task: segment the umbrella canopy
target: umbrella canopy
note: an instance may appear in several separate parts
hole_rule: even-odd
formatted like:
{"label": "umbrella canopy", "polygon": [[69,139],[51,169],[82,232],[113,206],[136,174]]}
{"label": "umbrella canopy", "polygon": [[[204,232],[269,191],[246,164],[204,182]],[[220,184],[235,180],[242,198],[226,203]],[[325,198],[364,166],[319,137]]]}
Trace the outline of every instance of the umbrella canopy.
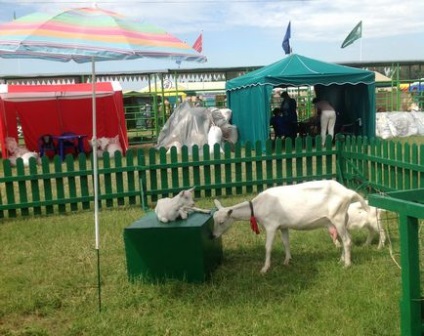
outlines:
{"label": "umbrella canopy", "polygon": [[34,13],[0,25],[0,56],[4,58],[30,58],[49,59],[59,61],[68,61],[72,60],[78,63],[91,62],[93,58],[97,61],[138,59],[143,57],[172,59],[177,61],[190,61],[205,62],[206,58],[184,42],[160,28],[148,23],[130,20],[117,13],[97,8],[77,8],[64,11],[56,15],[50,15],[42,13]]}
{"label": "umbrella canopy", "polygon": [[[25,16],[11,22],[0,25],[0,57],[7,58],[32,58],[65,62],[73,60],[78,63],[92,62],[92,103],[93,143],[96,144],[96,107],[95,78],[95,61],[125,60],[141,58],[170,59],[180,62],[185,61],[205,62],[206,58],[191,47],[162,29],[147,23],[130,20],[117,13],[94,7],[92,8],[79,8],[67,10],[55,15],[36,13]],[[97,251],[98,261],[99,310],[100,308],[100,274],[98,210],[97,146],[93,146],[94,211],[95,216],[95,248]]]}

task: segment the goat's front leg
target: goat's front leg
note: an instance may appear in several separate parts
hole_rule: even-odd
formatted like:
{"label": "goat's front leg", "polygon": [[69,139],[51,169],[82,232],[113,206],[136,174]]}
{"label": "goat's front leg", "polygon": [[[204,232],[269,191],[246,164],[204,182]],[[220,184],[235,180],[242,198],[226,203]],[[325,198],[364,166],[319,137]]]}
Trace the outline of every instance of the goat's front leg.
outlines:
{"label": "goat's front leg", "polygon": [[368,246],[371,245],[373,240],[375,236],[375,233],[373,229],[371,228],[368,229],[369,231],[366,242],[365,241],[364,246]]}
{"label": "goat's front leg", "polygon": [[182,208],[178,210],[178,212],[182,219],[187,219],[188,215],[188,213],[186,209],[184,208]]}
{"label": "goat's front leg", "polygon": [[291,256],[290,246],[289,239],[289,230],[287,229],[280,229],[281,233],[282,241],[284,247],[285,253],[284,265],[289,265],[289,263],[292,257]]}
{"label": "goat's front leg", "polygon": [[265,247],[266,249],[265,262],[263,268],[261,269],[261,273],[263,274],[267,272],[270,266],[271,262],[271,254],[273,242],[275,235],[275,229],[271,229],[266,231],[266,243]]}

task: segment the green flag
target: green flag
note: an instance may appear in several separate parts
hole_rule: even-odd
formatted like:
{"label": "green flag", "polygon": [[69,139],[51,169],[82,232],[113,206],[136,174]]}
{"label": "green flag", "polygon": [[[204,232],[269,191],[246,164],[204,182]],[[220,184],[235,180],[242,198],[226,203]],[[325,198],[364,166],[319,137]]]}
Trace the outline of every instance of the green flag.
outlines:
{"label": "green flag", "polygon": [[349,34],[342,43],[341,48],[344,48],[352,44],[353,42],[362,37],[362,21],[360,21]]}

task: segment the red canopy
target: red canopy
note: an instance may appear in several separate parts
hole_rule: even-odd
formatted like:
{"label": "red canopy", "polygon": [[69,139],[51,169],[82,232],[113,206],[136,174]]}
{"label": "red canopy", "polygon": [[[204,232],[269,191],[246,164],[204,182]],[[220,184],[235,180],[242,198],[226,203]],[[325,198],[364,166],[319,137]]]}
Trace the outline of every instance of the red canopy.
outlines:
{"label": "red canopy", "polygon": [[[70,132],[87,135],[84,146],[86,151],[91,151],[88,141],[92,138],[92,89],[91,84],[65,84],[61,85],[0,85],[0,142],[3,158],[9,157],[5,145],[5,137],[12,137],[17,139],[19,122],[22,127],[26,147],[31,151],[38,151],[38,140],[41,135],[46,134],[59,135],[64,132]],[[114,137],[118,134],[124,153],[128,148],[128,139],[124,111],[122,90],[118,82],[96,83],[97,133],[97,137]]]}

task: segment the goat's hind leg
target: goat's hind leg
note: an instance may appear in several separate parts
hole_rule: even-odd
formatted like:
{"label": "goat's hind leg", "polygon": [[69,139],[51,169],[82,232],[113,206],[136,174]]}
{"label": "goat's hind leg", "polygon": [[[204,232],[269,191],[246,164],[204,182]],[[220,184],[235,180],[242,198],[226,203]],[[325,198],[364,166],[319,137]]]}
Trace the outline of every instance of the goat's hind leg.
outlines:
{"label": "goat's hind leg", "polygon": [[289,230],[287,229],[280,229],[282,241],[285,253],[284,265],[289,265],[291,259],[292,259],[291,255],[289,237]]}
{"label": "goat's hind leg", "polygon": [[337,229],[338,233],[342,241],[343,248],[342,251],[342,255],[340,261],[343,262],[345,267],[349,267],[351,264],[351,238],[349,233],[345,226],[343,226],[345,225],[337,227]]}
{"label": "goat's hind leg", "polygon": [[275,235],[275,230],[273,229],[271,230],[267,230],[266,233],[266,242],[265,247],[266,251],[265,260],[264,266],[262,267],[261,272],[263,274],[267,272],[270,267],[271,263],[271,255],[272,247]]}

